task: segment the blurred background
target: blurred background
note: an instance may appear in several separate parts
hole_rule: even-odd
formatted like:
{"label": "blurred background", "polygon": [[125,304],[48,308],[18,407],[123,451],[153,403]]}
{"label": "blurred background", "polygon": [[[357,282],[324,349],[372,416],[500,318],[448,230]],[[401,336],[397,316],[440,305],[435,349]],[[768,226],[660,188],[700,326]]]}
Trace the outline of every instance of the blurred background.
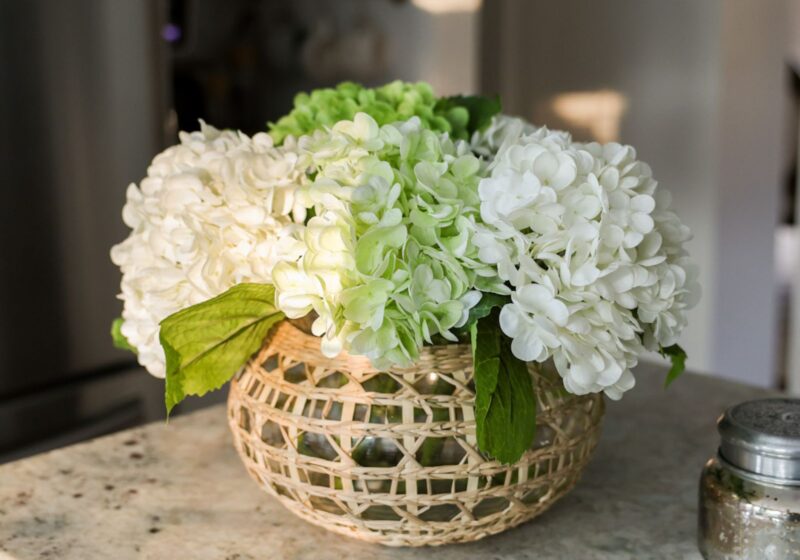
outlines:
{"label": "blurred background", "polygon": [[[800,236],[796,227],[800,80],[800,0],[482,0],[0,0],[0,286],[0,462],[163,417],[163,382],[149,377],[128,354],[112,348],[108,326],[120,314],[119,275],[107,253],[128,234],[120,216],[128,183],[140,181],[152,156],[177,140],[177,130],[197,130],[197,119],[254,133],[289,110],[294,93],[350,79],[374,86],[394,79],[430,81],[439,94],[474,92],[501,94],[505,112],[571,131],[577,139],[633,143],[662,186],[672,190],[676,209],[696,233],[690,249],[700,267],[704,295],[683,338],[692,371],[800,394]],[[189,408],[223,400],[221,393],[190,402]]]}

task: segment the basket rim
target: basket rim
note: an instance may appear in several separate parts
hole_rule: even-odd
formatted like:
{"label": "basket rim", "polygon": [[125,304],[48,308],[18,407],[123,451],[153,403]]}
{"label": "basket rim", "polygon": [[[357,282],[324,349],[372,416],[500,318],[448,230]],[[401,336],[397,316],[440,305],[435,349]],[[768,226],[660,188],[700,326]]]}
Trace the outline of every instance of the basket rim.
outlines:
{"label": "basket rim", "polygon": [[472,351],[471,345],[466,343],[456,343],[440,345],[423,345],[420,349],[418,358],[409,366],[393,366],[386,368],[376,368],[367,356],[351,354],[344,350],[333,358],[323,355],[320,345],[321,337],[306,332],[287,318],[276,324],[269,332],[258,355],[259,360],[279,347],[282,353],[295,354],[300,361],[322,365],[333,368],[345,368],[352,373],[361,375],[387,372],[402,374],[431,371],[430,366],[434,362],[439,370],[444,371],[463,369],[467,368],[471,370],[473,366]]}

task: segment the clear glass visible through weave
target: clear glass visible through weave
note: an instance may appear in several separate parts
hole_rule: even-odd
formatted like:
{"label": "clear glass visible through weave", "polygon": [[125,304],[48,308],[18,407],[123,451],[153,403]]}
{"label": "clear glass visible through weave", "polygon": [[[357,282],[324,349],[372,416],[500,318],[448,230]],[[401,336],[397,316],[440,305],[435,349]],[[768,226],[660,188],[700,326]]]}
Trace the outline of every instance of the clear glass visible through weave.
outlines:
{"label": "clear glass visible through weave", "polygon": [[418,546],[470,541],[505,530],[538,515],[575,485],[596,444],[603,412],[601,395],[577,396],[565,394],[557,373],[551,367],[530,366],[538,401],[537,434],[531,449],[515,465],[502,465],[483,456],[477,448],[473,407],[474,391],[470,346],[458,345],[424,347],[414,367],[378,372],[363,357],[342,355],[331,360],[320,353],[319,340],[285,321],[273,330],[261,351],[232,382],[228,404],[230,425],[238,452],[252,477],[298,516],[327,529],[364,540],[398,546]]}

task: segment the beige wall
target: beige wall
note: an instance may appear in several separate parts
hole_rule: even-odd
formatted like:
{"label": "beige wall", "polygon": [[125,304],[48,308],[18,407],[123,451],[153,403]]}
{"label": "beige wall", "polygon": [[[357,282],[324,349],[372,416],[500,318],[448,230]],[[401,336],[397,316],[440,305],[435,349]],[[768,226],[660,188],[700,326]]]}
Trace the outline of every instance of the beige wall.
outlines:
{"label": "beige wall", "polygon": [[786,96],[785,66],[786,32],[785,25],[786,5],[778,0],[754,3],[747,0],[726,0],[722,3],[720,83],[717,176],[718,241],[715,247],[718,279],[714,286],[714,329],[713,365],[715,370],[740,380],[756,380],[765,384],[776,381],[776,353],[778,345],[777,284],[775,261],[775,236],[784,153],[783,118]]}
{"label": "beige wall", "polygon": [[369,2],[369,11],[386,35],[386,50],[387,74],[393,78],[414,81],[422,80],[431,84],[439,95],[450,95],[475,92],[478,85],[478,46],[480,11],[472,8],[480,7],[480,3],[473,0],[448,1],[444,4],[453,7],[452,11],[436,12],[419,7],[435,5],[436,0],[400,3],[386,2]]}

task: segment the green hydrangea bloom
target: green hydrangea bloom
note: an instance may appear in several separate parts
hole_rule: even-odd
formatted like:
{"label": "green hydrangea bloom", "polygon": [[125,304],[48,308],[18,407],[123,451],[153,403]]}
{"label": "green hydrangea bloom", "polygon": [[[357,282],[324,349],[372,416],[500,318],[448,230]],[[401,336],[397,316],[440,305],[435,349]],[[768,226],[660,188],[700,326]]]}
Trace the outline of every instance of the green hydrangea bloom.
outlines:
{"label": "green hydrangea bloom", "polygon": [[308,93],[299,93],[294,100],[294,109],[275,123],[269,123],[269,132],[276,144],[280,144],[288,134],[298,137],[326,127],[331,127],[340,121],[353,119],[358,112],[366,113],[380,125],[407,120],[412,117],[417,116],[426,128],[442,132],[456,132],[458,137],[465,137],[469,115],[467,109],[459,106],[437,106],[438,100],[429,84],[423,82],[413,83],[395,81],[377,88],[366,88],[353,82],[344,82],[333,88],[318,89]]}
{"label": "green hydrangea bloom", "polygon": [[418,117],[380,127],[374,117],[358,112],[352,121],[341,121],[331,128],[301,139],[300,145],[314,163],[315,181],[297,195],[314,213],[303,231],[306,252],[298,262],[278,264],[273,272],[279,307],[292,317],[301,317],[313,310],[319,315],[312,330],[323,339],[323,351],[332,356],[343,350],[368,356],[377,367],[412,363],[423,343],[431,343],[437,335],[455,342],[453,330],[465,324],[470,309],[481,299],[480,291],[504,291],[494,269],[480,262],[472,238],[479,215],[478,181],[486,175],[485,164],[471,153],[468,144],[426,128]]}

